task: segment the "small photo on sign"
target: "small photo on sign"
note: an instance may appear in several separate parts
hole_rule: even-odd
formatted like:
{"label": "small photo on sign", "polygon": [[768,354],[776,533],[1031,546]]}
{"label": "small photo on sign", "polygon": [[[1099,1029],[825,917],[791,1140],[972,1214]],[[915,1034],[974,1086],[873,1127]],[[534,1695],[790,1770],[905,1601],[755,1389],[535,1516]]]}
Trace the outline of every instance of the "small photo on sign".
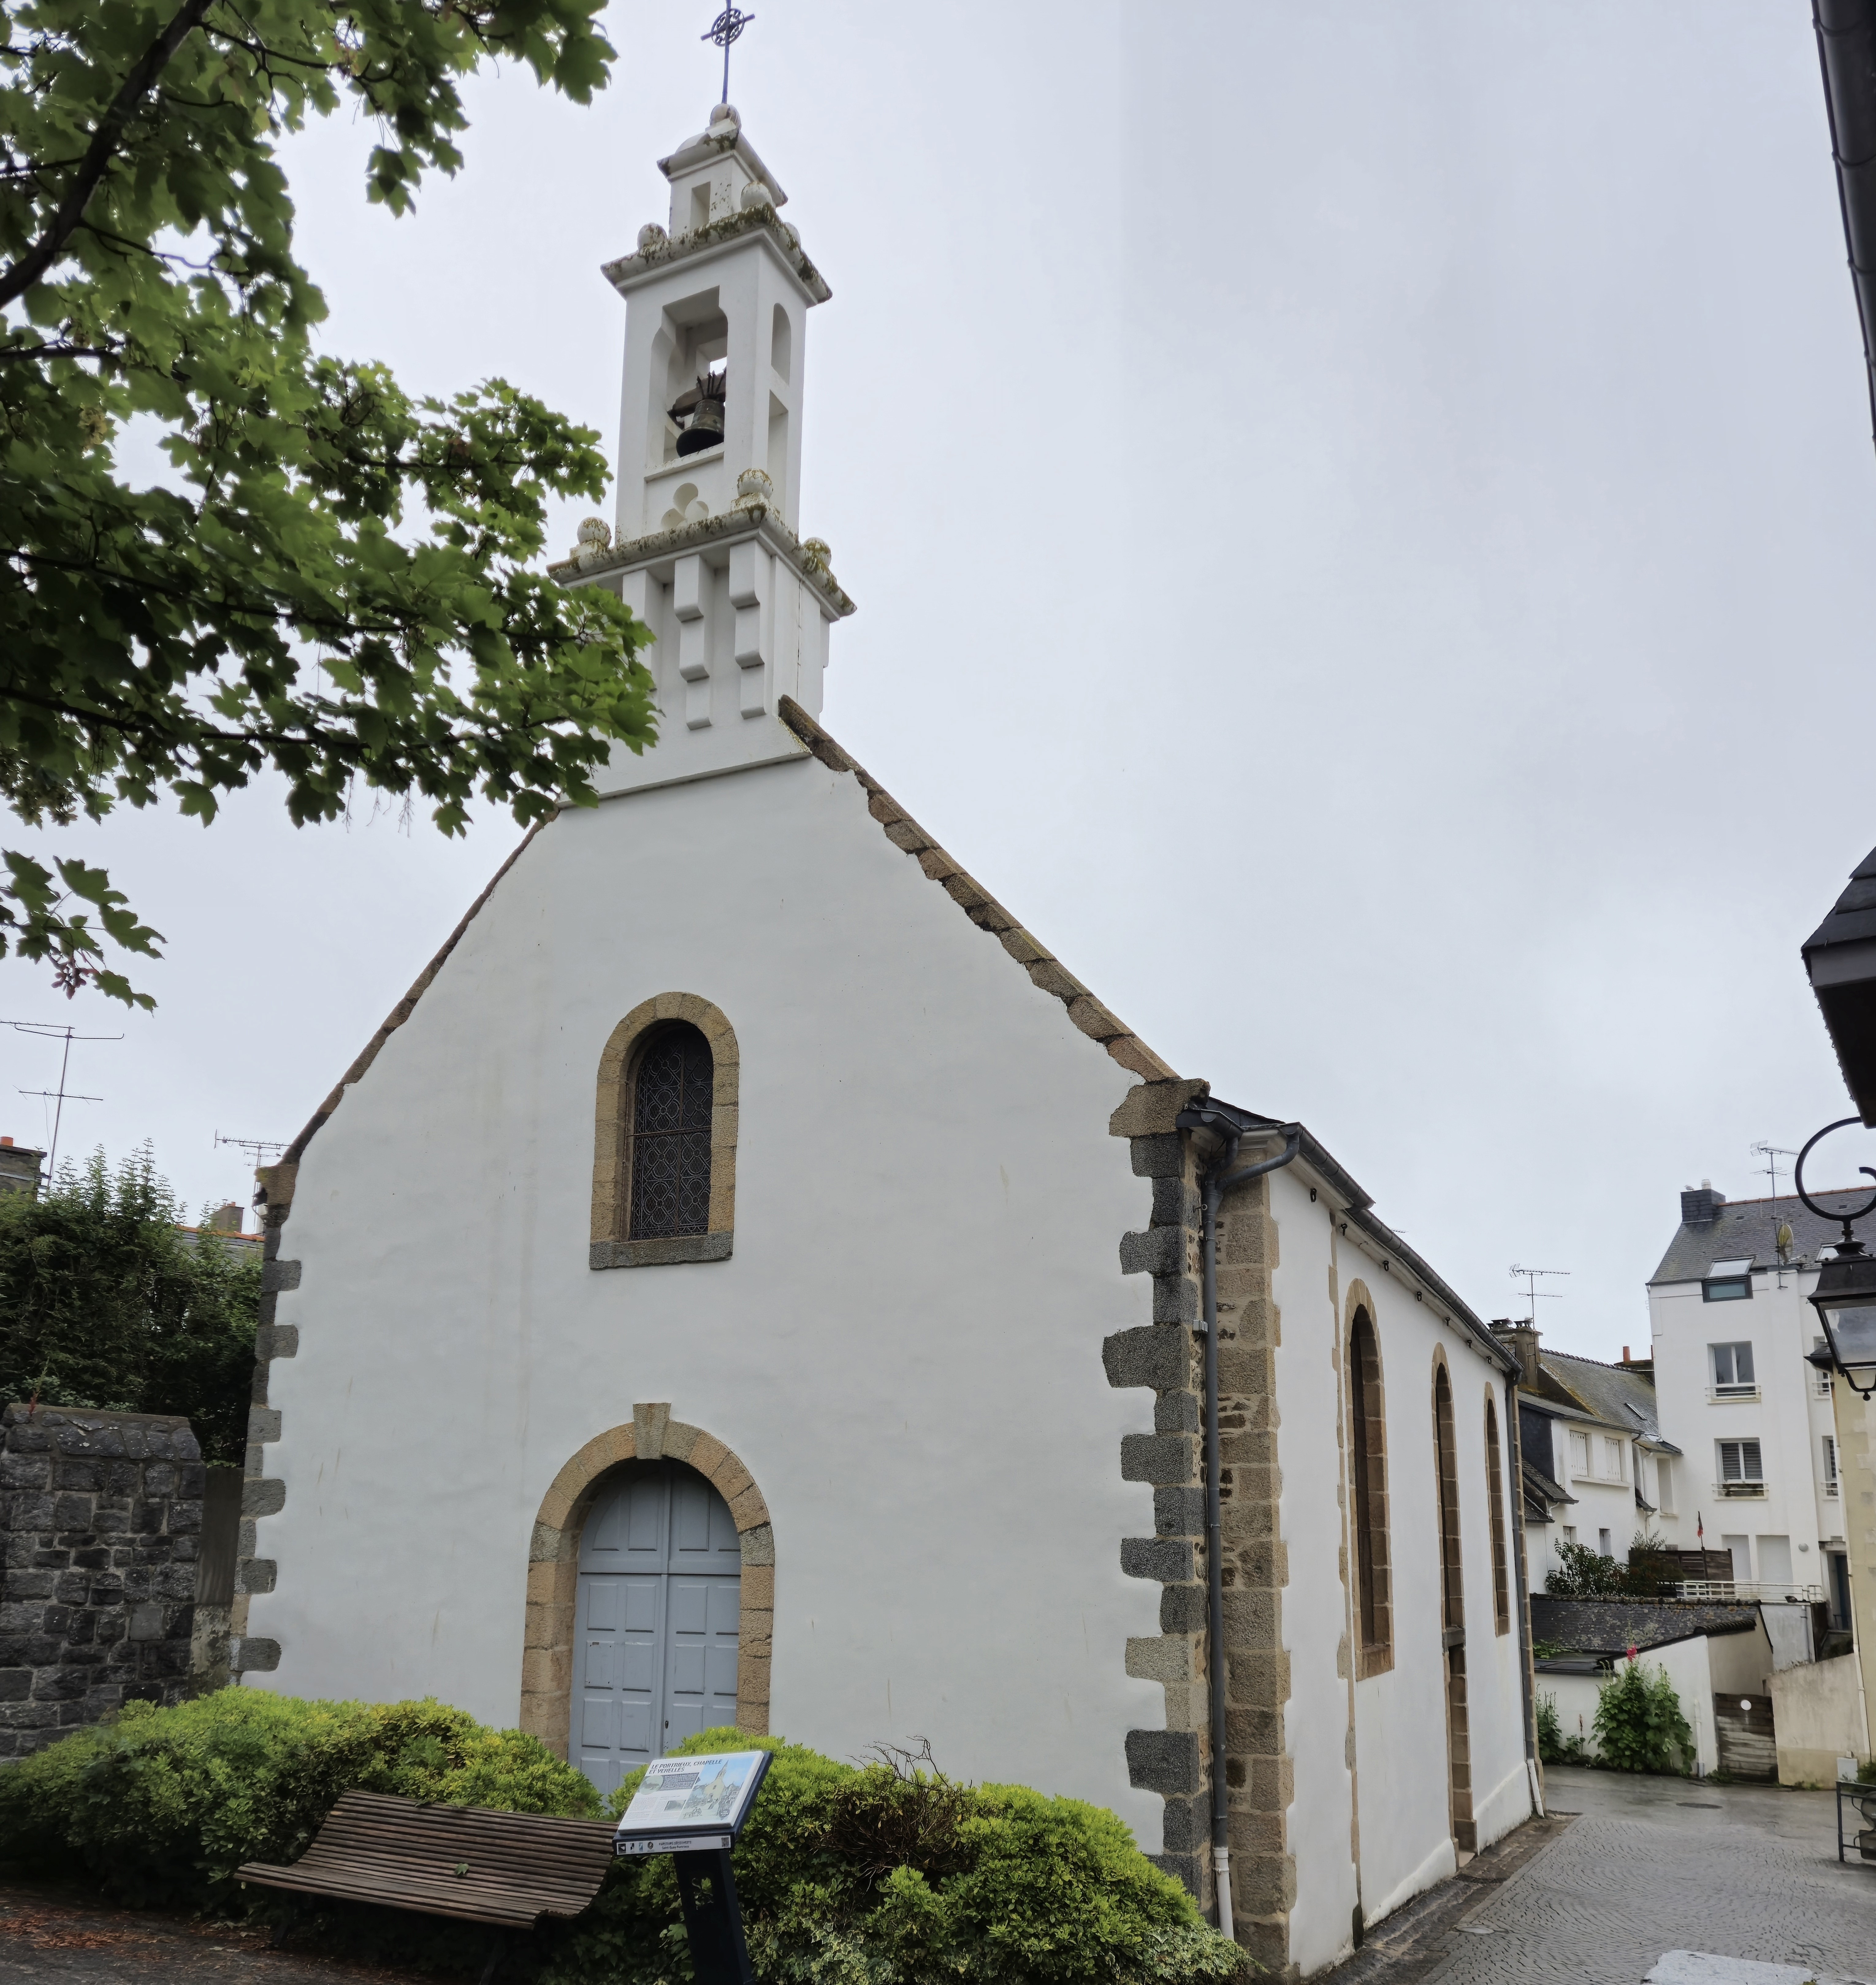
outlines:
{"label": "small photo on sign", "polygon": [[739,1826],[767,1754],[754,1752],[697,1757],[659,1758],[652,1762],[619,1825],[621,1832],[699,1826]]}

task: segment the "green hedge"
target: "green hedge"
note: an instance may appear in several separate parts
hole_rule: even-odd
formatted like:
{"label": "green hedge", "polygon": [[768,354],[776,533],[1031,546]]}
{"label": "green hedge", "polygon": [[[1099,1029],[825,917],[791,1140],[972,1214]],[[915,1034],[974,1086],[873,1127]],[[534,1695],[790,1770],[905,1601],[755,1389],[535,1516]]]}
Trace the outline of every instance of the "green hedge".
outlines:
{"label": "green hedge", "polygon": [[[1140,1854],[1125,1825],[1106,1809],[1016,1787],[957,1785],[902,1754],[862,1768],[839,1763],[800,1746],[720,1728],[680,1746],[686,1755],[760,1747],[775,1754],[733,1864],[755,1970],[764,1985],[1179,1985],[1237,1977],[1250,1968],[1241,1953],[1206,1926],[1185,1890]],[[0,1858],[87,1879],[119,1902],[279,1916],[280,1899],[230,1879],[241,1862],[296,1859],[341,1792],[355,1786],[424,1800],[573,1816],[599,1816],[602,1805],[587,1778],[520,1732],[492,1731],[435,1701],[383,1705],[307,1701],[233,1688],[171,1709],[129,1706],[114,1723],[79,1732],[0,1773]],[[687,1985],[692,1976],[670,1859],[616,1862],[595,1905],[576,1923],[551,1927],[514,1951],[503,1979],[564,1985]],[[473,1975],[487,1939],[471,1930],[398,1913],[337,1906],[304,1920],[294,1941]],[[606,1806],[616,1816],[643,1774],[633,1774]]]}
{"label": "green hedge", "polygon": [[122,1903],[198,1909],[242,1906],[231,1871],[244,1861],[297,1859],[341,1793],[354,1787],[422,1800],[529,1812],[598,1817],[601,1804],[589,1781],[529,1735],[488,1729],[464,1713],[431,1700],[384,1705],[310,1701],[234,1687],[167,1709],[129,1704],[112,1722],[79,1731],[0,1772],[0,1859],[86,1876],[107,1896]]}
{"label": "green hedge", "polygon": [[[1146,1859],[1122,1821],[1107,1809],[1014,1786],[961,1787],[901,1762],[854,1768],[796,1745],[719,1728],[680,1745],[683,1755],[761,1747],[775,1755],[734,1856],[736,1880],[757,1977],[784,1985],[1018,1985],[1018,1982],[1115,1980],[1115,1985],[1234,1978],[1250,1969],[1241,1951],[1205,1924],[1185,1889]],[[591,1912],[557,1936],[539,1974],[543,1985],[679,1985],[690,1977],[672,1860],[621,1862]],[[608,1804],[616,1815],[636,1789],[642,1772],[630,1775]]]}

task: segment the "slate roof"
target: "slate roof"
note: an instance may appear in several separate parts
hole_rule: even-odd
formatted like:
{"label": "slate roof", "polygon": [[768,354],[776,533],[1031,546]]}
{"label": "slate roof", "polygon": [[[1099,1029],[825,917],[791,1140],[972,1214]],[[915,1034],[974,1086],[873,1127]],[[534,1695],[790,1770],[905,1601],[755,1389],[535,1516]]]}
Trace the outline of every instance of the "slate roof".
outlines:
{"label": "slate roof", "polygon": [[1589,1418],[1646,1440],[1652,1446],[1676,1454],[1681,1452],[1660,1436],[1652,1374],[1545,1349],[1539,1352],[1539,1367]]}
{"label": "slate roof", "polygon": [[[1821,1251],[1834,1247],[1842,1239],[1840,1224],[1817,1218],[1795,1195],[1723,1203],[1713,1221],[1680,1224],[1649,1284],[1702,1280],[1715,1262],[1749,1258],[1759,1268],[1778,1266],[1776,1237],[1780,1225],[1789,1224],[1793,1234],[1791,1265],[1816,1266]],[[1817,1192],[1813,1195],[1821,1204],[1854,1206],[1868,1199],[1868,1188],[1858,1191]]]}
{"label": "slate roof", "polygon": [[1630,1645],[1646,1651],[1700,1636],[1723,1636],[1752,1631],[1757,1623],[1757,1610],[1751,1605],[1569,1598],[1533,1592],[1530,1599],[1533,1637],[1582,1653],[1606,1656],[1621,1655]]}

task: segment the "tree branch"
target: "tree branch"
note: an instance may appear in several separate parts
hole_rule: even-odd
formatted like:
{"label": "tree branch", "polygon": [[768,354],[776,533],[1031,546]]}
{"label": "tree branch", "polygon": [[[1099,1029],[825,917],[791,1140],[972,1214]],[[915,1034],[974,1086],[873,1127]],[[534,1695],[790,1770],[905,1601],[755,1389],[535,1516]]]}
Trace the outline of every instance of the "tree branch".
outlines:
{"label": "tree branch", "polygon": [[86,208],[119,146],[130,116],[184,40],[201,22],[214,0],[185,0],[166,28],[139,60],[120,86],[100,120],[73,178],[45,232],[34,246],[0,276],[0,307],[18,299],[44,276],[80,225]]}

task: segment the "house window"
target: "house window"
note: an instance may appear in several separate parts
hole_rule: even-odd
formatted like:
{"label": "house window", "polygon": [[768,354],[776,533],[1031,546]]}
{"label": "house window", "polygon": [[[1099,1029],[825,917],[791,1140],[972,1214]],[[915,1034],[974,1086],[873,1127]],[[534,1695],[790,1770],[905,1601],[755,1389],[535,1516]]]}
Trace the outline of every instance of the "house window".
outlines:
{"label": "house window", "polygon": [[1601,1528],[1598,1533],[1598,1548],[1599,1554],[1606,1558],[1613,1556],[1612,1531],[1606,1528]]}
{"label": "house window", "polygon": [[1764,1485],[1760,1445],[1757,1439],[1723,1440],[1717,1443],[1720,1466],[1720,1484],[1723,1489],[1733,1486]]}
{"label": "house window", "polygon": [[1351,1424],[1351,1525],[1354,1531],[1357,1607],[1361,1643],[1357,1664],[1357,1679],[1384,1671],[1392,1665],[1391,1557],[1389,1550],[1384,1406],[1378,1336],[1366,1308],[1357,1308],[1350,1331],[1347,1365]]}
{"label": "house window", "polygon": [[1750,1273],[1752,1265],[1750,1259],[1713,1263],[1702,1283],[1703,1300],[1708,1302],[1750,1299],[1752,1295]]}
{"label": "house window", "polygon": [[1576,1527],[1573,1525],[1565,1525],[1561,1527],[1562,1542],[1574,1546],[1578,1541],[1578,1534]]}
{"label": "house window", "polygon": [[1673,1463],[1667,1456],[1656,1456],[1655,1465],[1657,1504],[1660,1513],[1672,1515],[1675,1510]]}
{"label": "house window", "polygon": [[1590,1474],[1589,1436],[1584,1433],[1573,1432],[1568,1436],[1572,1477],[1586,1478]]}
{"label": "house window", "polygon": [[[1813,1366],[1814,1396],[1822,1398],[1831,1397],[1833,1388],[1833,1372],[1827,1366]],[[1814,1339],[1814,1350],[1824,1352],[1827,1348],[1826,1340],[1821,1336]]]}
{"label": "house window", "polygon": [[1752,1345],[1749,1342],[1712,1344],[1710,1351],[1714,1396],[1718,1398],[1750,1397],[1757,1393]]}
{"label": "house window", "polygon": [[1625,1443],[1619,1439],[1605,1437],[1601,1441],[1604,1478],[1619,1483],[1626,1479],[1624,1459]]}
{"label": "house window", "polygon": [[1827,1435],[1822,1437],[1824,1492],[1827,1496],[1835,1497],[1839,1493],[1836,1441],[1833,1436]]}
{"label": "house window", "polygon": [[697,1028],[681,1023],[661,1028],[649,1038],[639,1062],[633,1084],[629,1238],[635,1241],[703,1234],[709,1225],[713,1060],[708,1043]]}
{"label": "house window", "polygon": [[1509,1632],[1510,1617],[1504,1510],[1503,1475],[1498,1419],[1494,1399],[1488,1393],[1485,1406],[1485,1438],[1495,1631],[1501,1635]]}

